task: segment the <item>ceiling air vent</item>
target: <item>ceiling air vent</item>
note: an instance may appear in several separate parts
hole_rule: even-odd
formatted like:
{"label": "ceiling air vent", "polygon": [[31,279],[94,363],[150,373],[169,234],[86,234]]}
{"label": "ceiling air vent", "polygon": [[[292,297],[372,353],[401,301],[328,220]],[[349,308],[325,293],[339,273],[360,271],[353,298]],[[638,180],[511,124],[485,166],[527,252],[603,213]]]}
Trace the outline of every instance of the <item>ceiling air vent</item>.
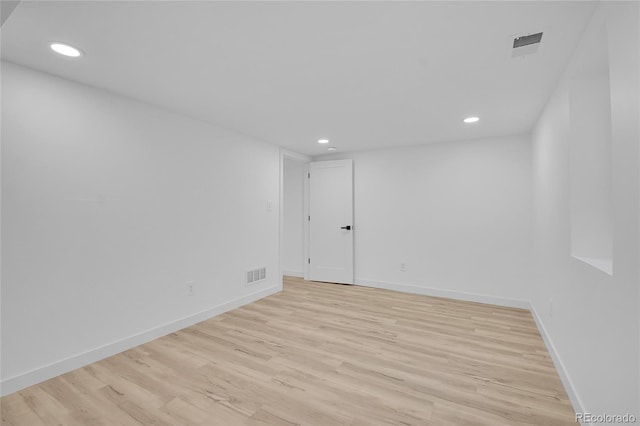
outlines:
{"label": "ceiling air vent", "polygon": [[518,37],[513,40],[513,49],[518,48],[534,44],[540,43],[542,38],[543,32],[534,34],[528,35]]}
{"label": "ceiling air vent", "polygon": [[512,58],[520,58],[537,53],[538,50],[541,45],[541,40],[544,32],[539,32],[537,33],[533,33],[522,35],[513,35],[509,37],[509,56]]}

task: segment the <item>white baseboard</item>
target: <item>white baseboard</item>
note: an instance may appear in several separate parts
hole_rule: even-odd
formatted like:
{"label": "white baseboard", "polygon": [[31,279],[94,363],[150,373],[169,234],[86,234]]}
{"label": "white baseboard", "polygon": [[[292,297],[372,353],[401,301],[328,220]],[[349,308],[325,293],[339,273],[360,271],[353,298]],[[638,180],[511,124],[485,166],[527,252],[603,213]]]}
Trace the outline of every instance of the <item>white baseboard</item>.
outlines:
{"label": "white baseboard", "polygon": [[[540,334],[550,355],[572,405],[575,413],[586,413],[588,412],[577,393],[564,365],[544,325],[533,304],[530,304],[529,309],[535,321]],[[584,423],[583,421],[582,426],[590,425],[592,423]]]}
{"label": "white baseboard", "polygon": [[208,319],[276,293],[282,290],[282,283],[224,303],[178,320],[167,323],[154,328],[70,357],[0,381],[0,395],[4,396],[41,382],[122,352],[155,339]]}
{"label": "white baseboard", "polygon": [[304,278],[304,274],[303,271],[291,270],[283,270],[282,273],[283,275],[295,277],[300,278]]}
{"label": "white baseboard", "polygon": [[[417,286],[403,283],[386,282],[362,279],[355,279],[355,285],[399,291],[407,293],[431,296],[498,305],[503,306],[526,309],[530,311],[533,317],[540,334],[551,357],[573,407],[575,413],[587,413],[584,405],[579,397],[563,363],[550,337],[547,332],[541,319],[533,306],[529,301],[523,300],[461,292]],[[582,425],[587,426],[587,422]]]}
{"label": "white baseboard", "polygon": [[[0,386],[0,395],[4,396],[22,389],[116,354],[213,317],[281,291],[282,285],[276,285],[244,296],[178,320],[65,359],[1,381]],[[515,299],[417,286],[409,284],[377,281],[362,279],[355,279],[355,285],[399,291],[407,293],[447,298],[526,309],[530,310],[549,353],[574,409],[578,413],[585,413],[586,411],[564,366],[535,308],[528,301]],[[281,271],[285,275],[302,277],[302,271]]]}
{"label": "white baseboard", "polygon": [[355,285],[399,291],[407,293],[446,298],[503,306],[516,308],[529,309],[530,305],[528,301],[523,300],[471,293],[432,288],[403,283],[377,281],[365,279],[355,278]]}

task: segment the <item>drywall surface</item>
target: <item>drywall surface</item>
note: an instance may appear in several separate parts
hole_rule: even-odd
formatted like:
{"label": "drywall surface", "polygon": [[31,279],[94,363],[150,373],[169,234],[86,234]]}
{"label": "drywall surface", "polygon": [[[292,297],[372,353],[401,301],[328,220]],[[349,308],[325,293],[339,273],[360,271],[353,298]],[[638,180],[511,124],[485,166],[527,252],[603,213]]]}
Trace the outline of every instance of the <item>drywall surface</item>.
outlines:
{"label": "drywall surface", "polygon": [[[4,62],[2,68],[2,376],[5,393],[30,382],[29,373],[40,379],[61,371],[56,366],[78,367],[68,360],[92,360],[82,354],[109,353],[109,344],[117,352],[128,339],[135,344],[159,331],[190,322],[269,293],[281,287],[279,268],[279,149],[274,146],[102,91]],[[245,286],[246,270],[267,267],[267,279],[251,286]]]}
{"label": "drywall surface", "polygon": [[285,157],[283,171],[283,224],[282,269],[284,274],[294,276],[302,277],[304,272],[304,180],[305,162],[286,158]]}
{"label": "drywall surface", "polygon": [[514,299],[517,305],[526,306],[530,276],[531,234],[531,148],[529,138],[524,135],[491,139],[431,144],[420,146],[329,156],[318,159],[352,158],[354,162],[355,266],[356,283],[414,292],[510,304],[509,299]]}
{"label": "drywall surface", "polygon": [[[595,415],[632,413],[639,419],[639,314],[638,293],[640,282],[638,267],[638,196],[639,176],[638,172],[639,116],[638,102],[640,70],[638,66],[638,2],[603,2],[598,7],[563,78],[538,121],[533,136],[533,174],[535,209],[535,241],[536,277],[532,289],[531,303],[555,351],[574,393],[574,408],[578,411],[586,411]],[[571,85],[576,75],[582,74],[594,47],[603,41],[607,43],[611,125],[611,179],[613,276],[571,256],[571,220],[572,178],[570,165],[590,160],[572,149],[571,138],[585,129],[571,129],[572,123],[589,123],[591,116],[572,121]]]}

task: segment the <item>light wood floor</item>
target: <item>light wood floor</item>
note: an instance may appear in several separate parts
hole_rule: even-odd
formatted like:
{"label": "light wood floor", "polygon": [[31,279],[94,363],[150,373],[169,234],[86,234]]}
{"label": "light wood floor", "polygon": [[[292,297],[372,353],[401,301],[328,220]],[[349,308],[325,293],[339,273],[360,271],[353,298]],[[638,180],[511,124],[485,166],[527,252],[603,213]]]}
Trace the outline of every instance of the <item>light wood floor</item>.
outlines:
{"label": "light wood floor", "polygon": [[2,398],[2,425],[222,425],[356,425],[575,425],[573,411],[529,311],[359,287],[309,282],[287,277],[283,292],[40,384]]}

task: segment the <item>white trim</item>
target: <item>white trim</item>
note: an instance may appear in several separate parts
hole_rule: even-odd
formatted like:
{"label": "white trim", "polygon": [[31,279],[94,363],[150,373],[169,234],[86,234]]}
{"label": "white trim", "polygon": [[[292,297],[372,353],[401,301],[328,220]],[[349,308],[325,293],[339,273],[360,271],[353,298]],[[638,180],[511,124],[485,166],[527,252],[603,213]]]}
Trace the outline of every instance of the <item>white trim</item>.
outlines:
{"label": "white trim", "polygon": [[356,278],[355,284],[368,287],[379,288],[403,292],[407,293],[423,295],[467,301],[525,309],[529,309],[530,303],[526,300],[507,298],[502,297],[462,292],[419,286],[403,283],[375,281],[366,279]]}
{"label": "white trim", "polygon": [[308,162],[312,161],[312,157],[292,151],[282,148],[280,150],[282,156],[294,160],[301,162]]}
{"label": "white trim", "polygon": [[[529,304],[529,309],[535,321],[540,334],[551,357],[563,385],[573,407],[575,413],[586,413],[588,412],[584,407],[584,405],[576,391],[572,381],[569,376],[559,354],[556,349],[550,336],[547,332],[543,322],[532,303]],[[584,426],[592,424],[590,423],[581,423]]]}
{"label": "white trim", "polygon": [[[280,188],[279,192],[280,196],[279,203],[280,208],[279,213],[279,252],[280,274],[280,279],[282,282],[282,276],[287,275],[303,278],[307,278],[305,274],[308,266],[306,260],[308,257],[307,243],[308,221],[304,219],[308,214],[308,204],[306,199],[307,193],[306,185],[308,185],[308,164],[311,160],[311,157],[281,148],[280,151],[280,180],[279,184]],[[284,218],[284,161],[286,159],[303,163],[303,179],[305,187],[303,190],[303,243],[303,271],[284,270],[283,264]]]}
{"label": "white trim", "polygon": [[[276,293],[282,290],[282,284],[258,291],[184,318],[100,347],[89,351],[30,371],[4,380],[0,383],[2,397],[6,395],[108,357],[218,315]],[[574,409],[576,413],[583,413],[587,412],[548,333],[534,306],[529,302],[524,300],[484,295],[418,286],[402,283],[385,282],[356,278],[355,284],[361,286],[391,290],[407,293],[439,297],[525,309],[530,311]],[[288,271],[282,271],[284,275],[299,277],[305,275],[300,271]],[[589,425],[582,422],[583,426]]]}
{"label": "white trim", "polygon": [[289,155],[280,148],[279,155],[279,164],[278,171],[279,169],[278,192],[278,282],[282,283],[283,275],[282,267],[283,259],[284,224],[284,170],[285,158]]}
{"label": "white trim", "polygon": [[[535,323],[549,353],[574,410],[577,413],[587,413],[572,381],[569,376],[565,367],[542,321],[534,307],[529,301],[525,300],[500,297],[425,287],[404,283],[386,282],[356,278],[355,283],[362,286],[376,288],[398,291],[406,293],[448,298],[459,300],[490,304],[509,307],[525,309],[530,311]],[[587,423],[582,423],[583,426],[590,425]]]}
{"label": "white trim", "polygon": [[310,277],[309,272],[309,256],[310,258],[309,243],[310,238],[309,235],[310,229],[309,225],[310,205],[309,199],[310,187],[310,180],[309,176],[310,170],[310,163],[306,163],[304,170],[304,177],[303,200],[304,205],[303,208],[304,213],[303,220],[303,264],[304,268],[303,273],[303,278],[308,281]]}
{"label": "white trim", "polygon": [[282,287],[281,281],[280,284],[238,298],[175,321],[170,322],[148,330],[70,357],[35,369],[3,380],[0,385],[3,396],[14,392],[100,360],[111,356],[192,325],[253,302],[281,291]]}

